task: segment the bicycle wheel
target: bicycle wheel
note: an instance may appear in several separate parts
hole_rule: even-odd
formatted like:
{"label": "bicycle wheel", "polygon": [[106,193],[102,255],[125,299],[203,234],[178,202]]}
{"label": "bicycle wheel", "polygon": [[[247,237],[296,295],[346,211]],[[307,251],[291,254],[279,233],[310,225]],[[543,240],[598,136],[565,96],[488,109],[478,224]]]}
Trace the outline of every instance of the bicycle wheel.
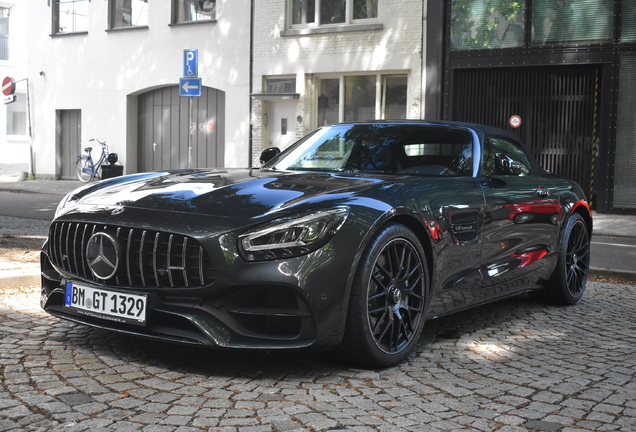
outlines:
{"label": "bicycle wheel", "polygon": [[93,171],[92,163],[88,158],[84,157],[80,157],[76,164],[76,172],[79,180],[86,183],[90,181],[94,178]]}

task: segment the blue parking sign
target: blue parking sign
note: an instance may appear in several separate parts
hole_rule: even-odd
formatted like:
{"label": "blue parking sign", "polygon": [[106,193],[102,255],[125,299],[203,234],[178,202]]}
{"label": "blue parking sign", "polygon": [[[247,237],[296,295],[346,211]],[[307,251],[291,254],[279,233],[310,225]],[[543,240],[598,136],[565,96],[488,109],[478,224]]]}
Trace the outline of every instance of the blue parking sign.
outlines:
{"label": "blue parking sign", "polygon": [[202,78],[180,78],[179,83],[179,92],[180,96],[193,96],[200,97],[202,93]]}
{"label": "blue parking sign", "polygon": [[198,49],[184,49],[184,69],[183,78],[194,78],[198,77]]}

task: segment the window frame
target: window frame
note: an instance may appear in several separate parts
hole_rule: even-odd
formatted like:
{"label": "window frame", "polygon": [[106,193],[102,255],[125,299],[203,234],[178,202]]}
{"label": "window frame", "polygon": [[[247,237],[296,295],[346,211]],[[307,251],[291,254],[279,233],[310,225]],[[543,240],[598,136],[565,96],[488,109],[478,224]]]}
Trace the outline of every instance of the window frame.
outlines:
{"label": "window frame", "polygon": [[195,0],[171,0],[171,19],[170,24],[171,26],[188,25],[192,25],[216,22],[216,12],[217,2],[216,0],[212,0],[214,4],[214,16],[208,19],[192,20],[179,20],[179,10],[184,2],[197,1]]}
{"label": "window frame", "polygon": [[[146,11],[146,24],[134,25],[131,21],[131,25],[127,26],[118,26],[114,24],[117,18],[116,8],[117,2],[122,2],[125,0],[109,0],[108,11],[108,29],[111,30],[140,29],[138,28],[148,28],[148,9]],[[150,2],[147,0],[131,0],[131,5],[133,1],[134,2],[141,2],[145,3],[147,8],[149,7]]]}
{"label": "window frame", "polygon": [[2,46],[2,49],[0,49],[0,54],[4,54],[4,58],[0,58],[0,63],[10,62],[11,58],[11,49],[10,45],[11,35],[11,18],[12,5],[0,4],[0,10],[5,10],[7,15],[6,18],[7,22],[6,26],[7,28],[7,32],[4,36],[4,40],[1,42]]}
{"label": "window frame", "polygon": [[[309,23],[303,23],[293,24],[293,4],[294,0],[286,0],[286,27],[288,31],[301,30],[315,30],[332,31],[338,29],[343,29],[349,27],[372,25],[377,25],[380,17],[379,7],[375,18],[362,18],[354,19],[353,14],[353,2],[356,0],[345,0],[345,17],[344,22],[338,23],[330,23],[324,24],[320,22],[320,5],[322,0],[311,0],[315,2],[314,11],[314,21]],[[374,26],[368,29],[376,29]],[[379,29],[384,28],[380,25]],[[284,31],[283,35],[287,34]]]}
{"label": "window frame", "polygon": [[[52,30],[51,34],[55,36],[67,35],[82,34],[88,34],[88,8],[91,0],[52,0],[53,4],[52,15]],[[70,31],[60,31],[60,3],[70,3],[82,3],[86,5],[87,16],[86,19],[86,28],[79,30],[74,29]]]}
{"label": "window frame", "polygon": [[[376,73],[366,73],[362,72],[356,73],[334,74],[324,74],[316,75],[314,79],[314,85],[316,89],[313,104],[316,113],[313,127],[315,128],[323,125],[318,124],[319,116],[319,98],[321,95],[321,80],[339,79],[338,94],[338,122],[345,122],[346,104],[346,89],[345,85],[347,77],[368,76],[375,76],[375,118],[368,121],[379,120],[386,120],[386,84],[387,78],[406,77],[406,93],[405,114],[404,119],[408,119],[408,104],[411,85],[410,74],[406,71],[384,71]],[[391,120],[401,120],[396,117]]]}

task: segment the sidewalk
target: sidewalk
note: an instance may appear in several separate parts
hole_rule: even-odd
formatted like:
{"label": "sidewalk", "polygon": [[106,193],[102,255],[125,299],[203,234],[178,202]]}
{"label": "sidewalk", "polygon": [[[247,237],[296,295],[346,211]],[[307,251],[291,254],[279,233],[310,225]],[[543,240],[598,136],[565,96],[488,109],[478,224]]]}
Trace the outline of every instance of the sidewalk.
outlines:
{"label": "sidewalk", "polygon": [[[636,250],[636,215],[620,215],[600,214],[593,212],[594,225],[590,275],[595,276],[621,280],[636,281],[636,261],[619,262],[600,249],[604,246],[612,248],[616,246],[610,243],[597,243],[595,239],[605,238],[627,243],[629,245],[623,245],[627,251]],[[0,177],[0,192],[29,193],[35,193],[59,195],[60,199],[69,192],[83,185],[83,182],[68,180],[36,180],[18,181],[4,177]],[[0,234],[46,236],[49,222],[30,219],[0,217]],[[12,279],[12,283],[39,283],[39,274],[36,269],[30,269],[31,276],[24,276],[24,269],[19,269],[17,279]],[[3,279],[6,275],[6,271],[0,271],[0,287],[5,286],[7,281]]]}

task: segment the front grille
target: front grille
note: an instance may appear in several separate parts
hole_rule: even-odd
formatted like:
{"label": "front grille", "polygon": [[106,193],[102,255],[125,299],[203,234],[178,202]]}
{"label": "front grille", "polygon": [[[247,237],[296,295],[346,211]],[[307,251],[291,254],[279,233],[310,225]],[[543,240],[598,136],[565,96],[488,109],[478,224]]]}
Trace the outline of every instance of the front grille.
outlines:
{"label": "front grille", "polygon": [[[79,278],[112,286],[136,288],[176,288],[199,287],[211,284],[214,280],[214,270],[207,254],[201,245],[195,239],[183,235],[150,230],[101,224],[66,222],[54,222],[51,226],[49,234],[49,258],[54,265]],[[113,276],[106,280],[98,279],[91,271],[87,261],[86,252],[89,239],[97,232],[107,233],[118,241],[119,263],[117,270]]]}

